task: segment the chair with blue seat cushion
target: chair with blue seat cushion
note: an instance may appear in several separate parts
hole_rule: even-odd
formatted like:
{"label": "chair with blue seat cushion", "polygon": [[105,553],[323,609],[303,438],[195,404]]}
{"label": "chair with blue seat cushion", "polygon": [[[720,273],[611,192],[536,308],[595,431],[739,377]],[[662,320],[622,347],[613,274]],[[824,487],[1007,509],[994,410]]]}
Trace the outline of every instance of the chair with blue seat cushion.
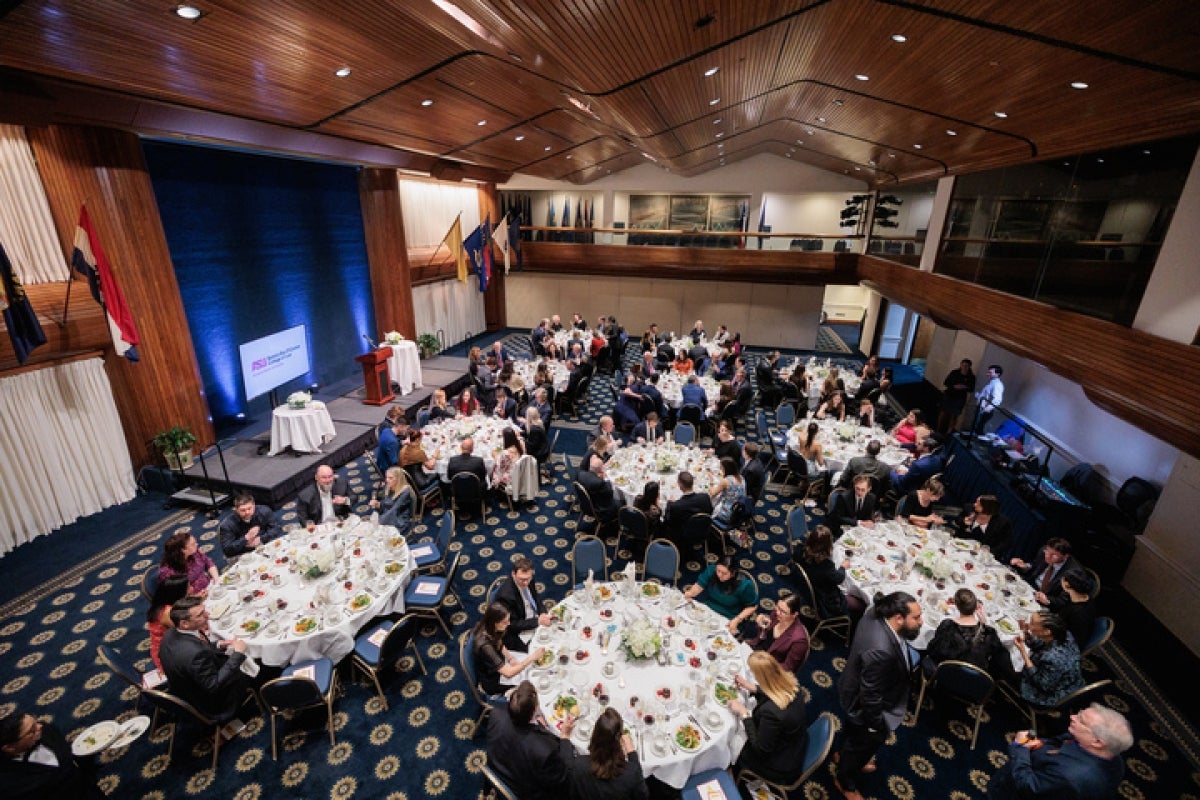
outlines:
{"label": "chair with blue seat cushion", "polygon": [[680,555],[674,544],[664,539],[656,539],[647,546],[643,574],[643,578],[647,580],[653,579],[668,584],[674,585],[678,578]]}
{"label": "chair with blue seat cushion", "polygon": [[792,566],[795,574],[799,575],[809,596],[811,605],[801,608],[801,613],[818,622],[814,627],[810,627],[810,638],[814,638],[823,630],[827,629],[836,633],[849,643],[853,623],[848,614],[831,617],[824,617],[821,612],[816,594],[810,579],[802,564],[797,561],[793,561]]}
{"label": "chair with blue seat cushion", "polygon": [[714,768],[692,775],[687,781],[682,789],[681,800],[707,800],[709,793],[701,794],[701,787],[711,783],[715,781],[727,800],[736,800],[740,796],[735,780],[725,768]]}
{"label": "chair with blue seat cushion", "polygon": [[1113,634],[1115,626],[1114,620],[1109,617],[1099,617],[1094,621],[1093,632],[1086,642],[1081,644],[1081,657],[1085,656],[1102,647],[1107,643]]}
{"label": "chair with blue seat cushion", "polygon": [[405,609],[415,615],[434,619],[440,624],[448,637],[452,636],[450,629],[440,612],[441,607],[449,595],[453,595],[457,604],[462,605],[453,587],[453,580],[461,557],[461,553],[455,553],[443,577],[422,575],[415,578],[405,592]]}
{"label": "chair with blue seat cushion", "polygon": [[429,407],[424,407],[417,411],[415,428],[419,430],[426,426],[430,420],[431,412]]}
{"label": "chair with blue seat cushion", "polygon": [[[137,690],[138,694],[134,697],[135,711],[140,707],[142,699],[141,692],[144,687],[142,674],[133,664],[126,662],[118,652],[107,645],[97,645],[97,657],[100,662],[118,677]],[[169,686],[164,682],[155,687],[163,691],[167,691]]]}
{"label": "chair with blue seat cushion", "polygon": [[761,781],[771,787],[779,797],[788,797],[788,793],[797,789],[809,779],[827,758],[833,744],[835,733],[833,716],[828,712],[824,712],[810,724],[807,730],[807,744],[797,778],[789,784],[783,784],[763,778],[749,769],[743,769],[738,779],[743,784]]}
{"label": "chair with blue seat cushion", "polygon": [[438,534],[431,540],[421,540],[412,547],[412,551],[419,573],[436,572],[444,572],[450,544],[455,528],[456,517],[453,511],[447,510],[440,516]]}
{"label": "chair with blue seat cushion", "polygon": [[[441,483],[435,474],[431,479],[417,474],[424,469],[421,464],[411,464],[404,469],[409,479],[409,483],[421,504],[416,514],[417,520],[422,519],[432,500],[436,498],[439,502],[443,502]],[[421,482],[422,478],[425,482],[423,486]]]}
{"label": "chair with blue seat cushion", "polygon": [[[749,495],[743,495],[734,502],[728,521],[723,522],[714,518],[712,522],[713,527],[722,534],[726,535],[738,548],[749,549],[752,545],[753,537],[756,532],[754,514],[755,498]],[[722,540],[724,547],[724,536]]]}
{"label": "chair with blue seat cushion", "polygon": [[947,660],[938,664],[932,676],[921,670],[921,687],[913,720],[915,724],[921,712],[923,701],[927,688],[934,686],[943,694],[961,701],[967,704],[968,715],[976,717],[969,747],[974,750],[984,708],[994,691],[996,684],[992,677],[984,670],[968,662],[956,660]]}
{"label": "chair with blue seat cushion", "polygon": [[789,552],[792,557],[797,557],[802,549],[808,535],[806,508],[802,504],[798,503],[788,511],[786,521],[789,546]]}
{"label": "chair with blue seat cushion", "polygon": [[460,511],[462,507],[473,508],[478,507],[482,517],[486,517],[488,511],[485,492],[485,487],[476,474],[467,472],[461,472],[452,476],[450,482],[452,504],[455,511]]}
{"label": "chair with blue seat cushion", "polygon": [[795,407],[789,403],[782,403],[776,407],[776,423],[775,428],[777,434],[783,437],[784,444],[786,444],[786,433],[795,423]]}
{"label": "chair with blue seat cushion", "polygon": [[280,677],[266,682],[258,691],[270,714],[272,739],[272,757],[277,760],[276,716],[323,706],[326,710],[327,724],[331,745],[335,745],[334,720],[332,707],[337,685],[337,676],[332,662],[328,657],[292,664],[286,668]]}
{"label": "chair with blue seat cushion", "polygon": [[589,534],[597,529],[599,525],[599,520],[588,492],[579,482],[573,482],[575,499],[581,513],[576,524],[576,535]]}
{"label": "chair with blue seat cushion", "polygon": [[159,564],[154,564],[146,569],[141,578],[140,583],[141,593],[147,602],[152,602],[154,594],[157,589],[159,581],[159,571],[161,567]]}
{"label": "chair with blue seat cushion", "polygon": [[389,706],[379,680],[380,673],[396,668],[406,649],[411,647],[416,661],[423,673],[427,675],[427,670],[414,639],[418,628],[412,614],[407,614],[398,621],[383,620],[356,637],[351,663],[372,679],[385,709]]}
{"label": "chair with blue seat cushion", "polygon": [[462,633],[459,642],[459,656],[460,666],[469,684],[472,694],[481,707],[481,714],[474,723],[474,733],[478,733],[487,717],[492,710],[496,702],[504,700],[503,696],[492,696],[485,692],[479,682],[474,655],[474,629]]}
{"label": "chair with blue seat cushion", "polygon": [[599,537],[592,535],[578,536],[572,549],[572,585],[578,590],[590,569],[595,580],[608,581],[607,557],[605,543]]}
{"label": "chair with blue seat cushion", "polygon": [[778,467],[779,461],[778,453],[773,439],[768,429],[765,412],[759,409],[755,415],[756,428],[760,447],[766,447],[769,453],[769,458],[765,461],[765,466],[768,476],[772,475],[772,462]]}
{"label": "chair with blue seat cushion", "polygon": [[696,428],[692,423],[680,421],[676,426],[673,433],[673,439],[676,444],[683,445],[690,445],[696,440]]}
{"label": "chair with blue seat cushion", "polygon": [[620,550],[623,538],[628,545],[636,546],[637,550],[633,551],[636,560],[637,551],[643,552],[649,541],[649,521],[645,513],[639,509],[631,506],[622,506],[618,512],[618,522],[619,530],[616,551]]}
{"label": "chair with blue seat cushion", "polygon": [[502,800],[519,800],[514,792],[487,763],[480,764],[480,769],[485,778]]}
{"label": "chair with blue seat cushion", "polygon": [[[169,765],[172,756],[174,738],[178,723],[189,720],[198,722],[203,726],[213,728],[213,752],[211,768],[215,774],[222,737],[222,727],[233,718],[234,711],[227,717],[214,718],[210,717],[179,697],[164,691],[153,689],[146,689],[141,692],[143,697],[154,709],[154,721],[151,727],[151,740],[158,727],[157,723],[160,713],[168,717],[172,720],[167,756]],[[261,707],[261,700],[253,688],[247,691]]]}

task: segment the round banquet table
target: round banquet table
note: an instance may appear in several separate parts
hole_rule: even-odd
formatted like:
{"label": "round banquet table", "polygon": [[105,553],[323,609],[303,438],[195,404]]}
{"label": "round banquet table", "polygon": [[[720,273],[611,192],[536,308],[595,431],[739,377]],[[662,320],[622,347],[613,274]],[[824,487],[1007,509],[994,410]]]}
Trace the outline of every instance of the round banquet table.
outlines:
{"label": "round banquet table", "polygon": [[479,414],[473,416],[442,420],[427,425],[422,429],[424,450],[427,456],[435,460],[437,472],[443,482],[449,482],[448,465],[450,458],[461,453],[461,441],[468,437],[473,438],[475,443],[473,454],[482,458],[490,475],[498,455],[503,448],[503,430],[508,427],[521,432],[511,421]]}
{"label": "round banquet table", "polygon": [[388,360],[390,379],[399,386],[401,395],[407,395],[417,388],[423,387],[423,380],[418,352],[415,342],[407,339],[395,344],[389,343],[385,345],[391,348],[391,355]]}
{"label": "round banquet table", "polygon": [[[1018,623],[1040,609],[1033,588],[1009,567],[1000,563],[976,541],[955,538],[945,531],[926,530],[894,521],[876,523],[873,529],[857,527],[848,531],[836,541],[833,559],[838,564],[848,557],[852,566],[847,571],[845,588],[870,603],[875,593],[903,590],[917,598],[923,610],[924,624],[913,646],[924,650],[942,620],[957,615],[952,596],[960,588],[968,588],[975,592],[989,624],[995,627],[1017,670],[1023,666],[1023,659],[1013,643],[1020,632]],[[942,573],[947,577],[938,579],[930,577],[917,567],[925,550],[944,559]]]}
{"label": "round banquet table", "polygon": [[707,493],[710,487],[719,481],[722,474],[719,460],[708,450],[669,443],[659,445],[636,444],[618,448],[606,465],[607,476],[627,506],[643,491],[646,483],[652,480],[659,481],[661,506],[680,497],[677,478],[679,473],[685,470],[691,472],[694,478],[694,491]]}
{"label": "round banquet table", "polygon": [[[562,351],[562,355],[564,359],[570,354],[570,346],[575,341],[579,341],[583,346],[583,351],[585,355],[590,355],[591,342],[594,334],[592,330],[579,331],[569,328],[564,328],[563,330],[548,334]],[[574,337],[577,332],[579,334],[578,338]]]}
{"label": "round banquet table", "polygon": [[[781,369],[780,378],[787,381],[796,369],[803,369],[808,377],[807,392],[808,404],[811,410],[817,408],[824,381],[833,366],[828,358],[819,362],[815,357],[811,357],[802,364],[799,358],[795,359],[792,364]],[[861,384],[861,379],[858,373],[851,370],[839,369],[839,377],[843,382],[848,400],[855,396]]]}
{"label": "round banquet table", "polygon": [[531,396],[535,390],[534,377],[539,363],[546,363],[556,391],[561,391],[565,389],[569,381],[570,373],[565,361],[558,361],[546,359],[538,360],[516,359],[513,362],[514,371],[524,382],[526,390]]}
{"label": "round banquet table", "polygon": [[[690,775],[712,768],[723,768],[732,763],[746,740],[743,724],[714,697],[717,683],[732,687],[735,673],[750,678],[745,661],[752,650],[727,635],[726,620],[700,603],[686,602],[678,590],[653,584],[600,583],[573,593],[551,612],[560,621],[537,629],[529,643],[531,650],[545,646],[549,663],[543,667],[534,665],[509,682],[516,683],[527,678],[537,687],[543,712],[552,726],[563,720],[559,698],[575,698],[579,717],[570,741],[585,753],[592,728],[603,709],[599,694],[607,694],[608,704],[624,716],[637,747],[644,773],[681,789]],[[638,619],[648,619],[657,628],[662,639],[661,659],[631,659],[620,645],[623,628]],[[698,748],[689,752],[676,743],[675,734],[682,725],[690,725],[702,734]]]}
{"label": "round banquet table", "polygon": [[[223,638],[239,637],[247,641],[247,654],[266,664],[280,666],[325,656],[336,662],[353,650],[355,633],[374,617],[404,612],[404,592],[415,570],[415,560],[397,529],[352,516],[343,523],[325,523],[310,532],[298,525],[287,534],[243,556],[211,586],[207,601],[212,631]],[[314,555],[320,550],[332,556],[330,572],[314,579],[301,576],[298,561]]]}
{"label": "round banquet table", "polygon": [[[661,372],[658,384],[658,388],[667,406],[674,409],[680,408],[682,404],[681,389],[689,376],[679,374],[673,370]],[[719,394],[720,388],[719,383],[711,377],[704,376],[698,378],[698,383],[704,390],[709,404],[715,402]],[[709,409],[705,408],[703,412],[707,415]]]}
{"label": "round banquet table", "polygon": [[305,408],[297,409],[282,404],[273,411],[270,448],[268,455],[273,456],[290,446],[296,452],[314,453],[319,452],[322,445],[336,437],[336,430],[324,403],[312,401]]}
{"label": "round banquet table", "polygon": [[[807,436],[807,427],[810,422],[816,422],[820,428],[816,439],[821,445],[827,469],[833,472],[843,470],[851,458],[865,455],[867,444],[872,440],[878,440],[882,446],[878,460],[892,468],[908,462],[912,454],[899,446],[898,441],[883,429],[858,426],[849,416],[844,423],[833,419],[802,419],[787,431],[787,447],[798,452]],[[849,439],[843,438],[843,434],[850,435]]]}

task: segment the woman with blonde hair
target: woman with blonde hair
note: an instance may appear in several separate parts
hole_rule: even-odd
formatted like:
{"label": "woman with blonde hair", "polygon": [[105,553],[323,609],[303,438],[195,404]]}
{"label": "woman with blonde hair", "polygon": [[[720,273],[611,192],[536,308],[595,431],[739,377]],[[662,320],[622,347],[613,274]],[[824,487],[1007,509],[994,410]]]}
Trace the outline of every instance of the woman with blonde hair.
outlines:
{"label": "woman with blonde hair", "polygon": [[435,390],[431,399],[429,407],[429,422],[436,422],[440,420],[454,417],[454,412],[448,405],[447,397],[444,389],[440,388]]}
{"label": "woman with blonde hair", "polygon": [[395,526],[403,537],[411,530],[412,520],[413,491],[410,486],[407,474],[401,466],[395,466],[388,469],[385,474],[385,484],[377,496],[370,501],[370,507],[379,512],[379,524]]}
{"label": "woman with blonde hair", "polygon": [[739,700],[731,700],[728,706],[731,712],[742,718],[748,740],[734,766],[735,773],[748,768],[766,780],[789,785],[801,775],[807,743],[807,722],[805,704],[796,677],[782,668],[781,664],[767,652],[757,651],[749,655],[748,664],[757,686],[739,675],[734,679],[740,687],[754,693],[757,703],[753,713]]}

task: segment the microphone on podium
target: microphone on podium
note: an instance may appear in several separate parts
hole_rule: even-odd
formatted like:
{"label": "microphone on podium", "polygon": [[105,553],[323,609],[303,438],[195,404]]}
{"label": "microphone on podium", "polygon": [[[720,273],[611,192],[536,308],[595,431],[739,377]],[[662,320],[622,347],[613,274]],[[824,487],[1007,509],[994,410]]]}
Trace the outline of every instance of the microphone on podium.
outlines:
{"label": "microphone on podium", "polygon": [[372,350],[379,348],[375,341],[371,339],[368,335],[364,333],[362,337],[367,343]]}

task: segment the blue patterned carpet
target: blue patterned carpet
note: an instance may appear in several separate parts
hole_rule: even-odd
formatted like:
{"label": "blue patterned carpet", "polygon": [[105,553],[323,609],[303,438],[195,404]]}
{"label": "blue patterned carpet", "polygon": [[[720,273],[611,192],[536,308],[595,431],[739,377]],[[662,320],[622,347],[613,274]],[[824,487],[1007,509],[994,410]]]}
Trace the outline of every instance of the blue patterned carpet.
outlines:
{"label": "blue patterned carpet", "polygon": [[[264,797],[347,798],[475,798],[480,792],[479,766],[484,761],[484,737],[475,737],[472,722],[479,712],[459,668],[457,645],[432,623],[416,639],[430,674],[404,670],[385,687],[391,710],[385,710],[371,687],[344,674],[345,694],[336,701],[337,744],[331,747],[318,719],[285,724],[279,761],[271,760],[269,724],[257,716],[222,752],[214,775],[205,732],[190,726],[180,730],[172,763],[167,763],[167,729],[100,757],[97,767],[102,786],[111,797],[147,800],[199,796],[253,800]],[[0,608],[0,714],[18,708],[52,719],[70,736],[99,720],[132,716],[137,695],[94,660],[97,644],[106,643],[146,668],[149,643],[143,625],[146,608],[138,589],[141,573],[160,560],[162,540],[177,530],[192,530],[206,550],[218,558],[217,523],[192,512],[176,512],[71,567]],[[879,755],[879,771],[865,780],[862,789],[871,798],[981,798],[990,776],[1005,760],[1005,735],[1020,724],[1012,709],[998,701],[988,707],[976,749],[968,749],[971,722],[960,705],[931,697],[917,724],[910,717]],[[571,506],[567,470],[556,457],[553,482],[544,485],[535,506],[513,512],[495,505],[486,520],[460,521],[452,547],[465,557],[455,584],[467,608],[455,608],[451,621],[456,638],[476,621],[487,585],[507,571],[514,555],[531,555],[538,565],[537,581],[544,596],[561,599],[567,590],[576,515]],[[1114,678],[1118,688],[1105,694],[1105,702],[1131,716],[1138,741],[1128,755],[1122,798],[1195,798],[1200,786],[1200,761],[1191,727],[1166,707],[1117,645],[1111,644],[1100,656],[1085,660],[1086,679]],[[756,517],[758,534],[739,564],[757,579],[765,606],[795,587],[787,566],[785,517],[794,500],[790,487],[771,484]],[[802,678],[811,718],[823,711],[838,713],[835,685],[844,663],[845,644],[834,638],[816,641]],[[592,401],[579,420],[566,422],[560,444],[577,457],[583,451],[581,430],[591,427],[605,410],[611,379],[601,375],[593,384]],[[792,797],[813,800],[838,796],[827,766]],[[374,481],[361,459],[339,470],[363,496]],[[695,556],[685,563],[685,583],[693,579],[702,564]],[[294,505],[279,510],[284,522],[295,518]],[[439,511],[424,520],[429,533],[435,529]],[[629,553],[614,555],[613,568],[622,567]],[[810,525],[820,521],[823,511],[811,508]],[[72,536],[71,528],[53,536]]]}

